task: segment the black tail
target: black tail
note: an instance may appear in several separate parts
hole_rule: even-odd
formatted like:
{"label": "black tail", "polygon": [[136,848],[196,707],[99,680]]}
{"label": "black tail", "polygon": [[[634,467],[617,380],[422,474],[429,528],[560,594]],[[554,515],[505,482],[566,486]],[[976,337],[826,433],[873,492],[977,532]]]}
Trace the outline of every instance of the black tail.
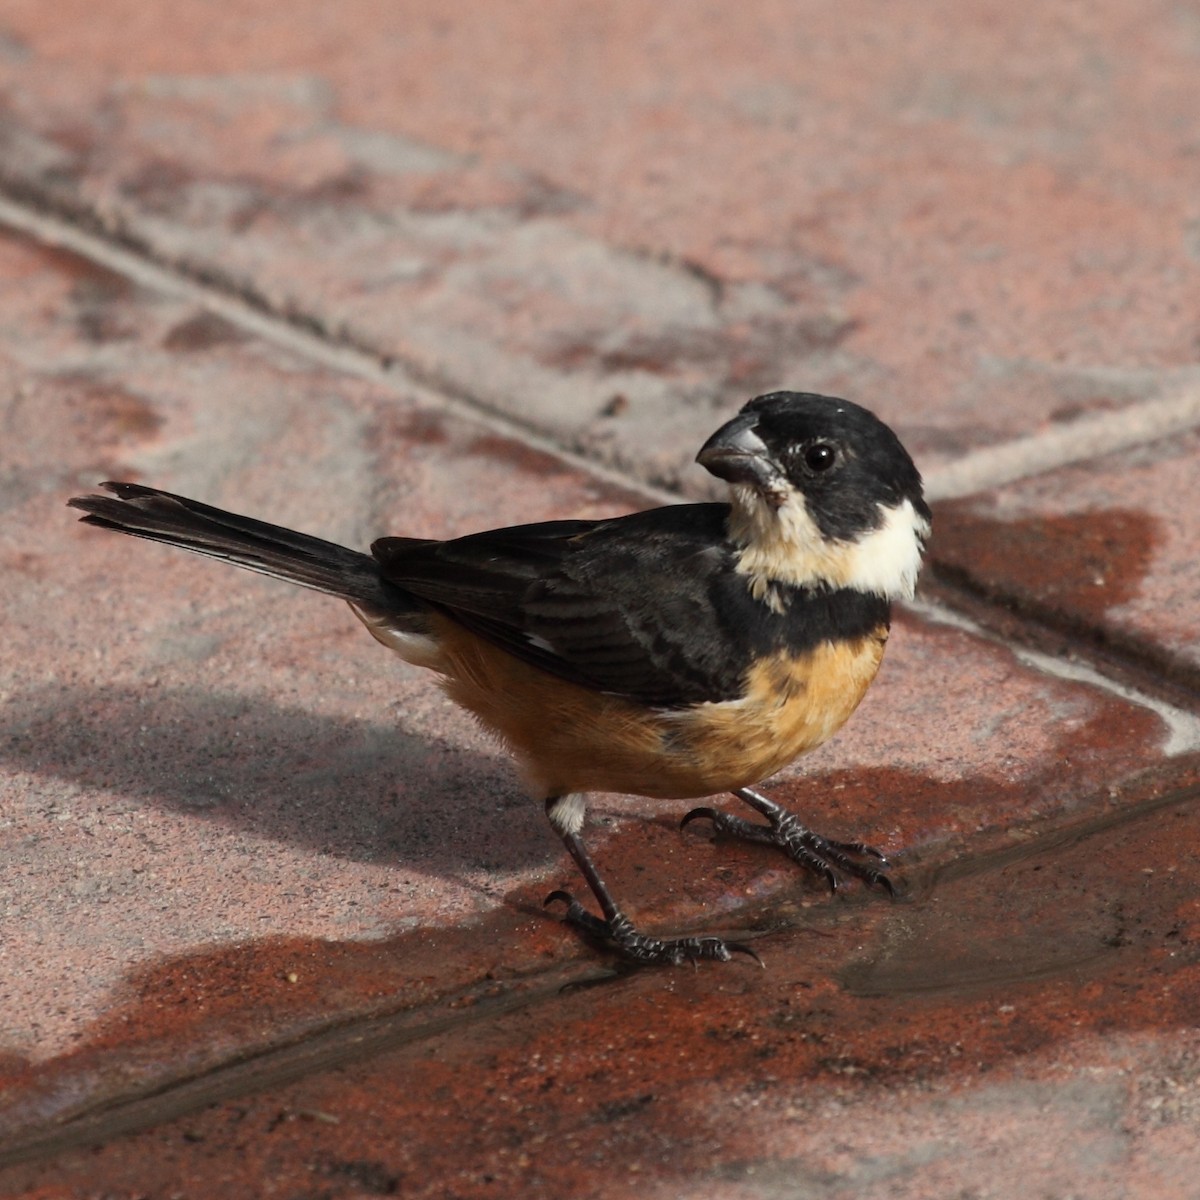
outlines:
{"label": "black tail", "polygon": [[106,482],[101,485],[114,496],[87,495],[68,500],[69,506],[85,511],[82,522],[179,547],[233,563],[238,566],[376,608],[393,612],[416,607],[412,598],[382,579],[377,562],[371,556],[321,539],[222,510],[156,489],[131,483]]}

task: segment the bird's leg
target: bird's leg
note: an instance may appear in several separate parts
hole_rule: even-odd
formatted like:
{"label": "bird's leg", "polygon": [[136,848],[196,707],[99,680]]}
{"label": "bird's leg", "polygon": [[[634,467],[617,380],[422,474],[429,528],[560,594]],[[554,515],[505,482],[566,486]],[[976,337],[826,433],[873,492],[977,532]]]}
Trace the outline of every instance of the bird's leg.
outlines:
{"label": "bird's leg", "polygon": [[548,817],[601,907],[603,920],[586,910],[570,893],[560,890],[551,893],[544,903],[562,902],[567,905],[565,920],[586,936],[614,946],[625,959],[641,964],[667,964],[676,965],[708,959],[728,962],[735,953],[742,953],[760,962],[756,953],[747,946],[713,937],[693,937],[661,939],[640,933],[618,906],[600,876],[579,835],[583,823],[584,805],[582,796],[570,794],[548,798],[545,805]]}
{"label": "bird's leg", "polygon": [[864,843],[833,841],[811,831],[794,815],[771,799],[749,788],[738,788],[732,793],[765,817],[769,824],[765,826],[706,807],[694,809],[682,819],[681,828],[693,820],[703,818],[711,821],[717,833],[779,847],[801,866],[825,878],[831,891],[836,891],[841,875],[856,877],[895,896],[897,888],[887,874],[887,861],[881,853]]}

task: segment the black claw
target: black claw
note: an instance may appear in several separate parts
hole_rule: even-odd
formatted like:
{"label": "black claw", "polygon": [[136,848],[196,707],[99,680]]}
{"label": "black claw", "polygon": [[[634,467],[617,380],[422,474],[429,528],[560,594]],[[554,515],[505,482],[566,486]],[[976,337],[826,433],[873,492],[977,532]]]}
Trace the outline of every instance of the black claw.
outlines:
{"label": "black claw", "polygon": [[872,857],[887,866],[888,860],[880,851],[873,847],[861,842],[841,842],[822,838],[814,834],[814,838],[819,839],[827,847],[848,855],[863,857]]}
{"label": "black claw", "polygon": [[[894,899],[898,896],[899,892],[896,885],[887,874],[881,871],[874,871],[863,876],[867,885],[887,892],[890,897]],[[882,860],[886,863],[886,859]]]}
{"label": "black claw", "polygon": [[578,929],[591,938],[602,941],[611,940],[612,935],[608,923],[591,913],[574,897],[564,890],[556,890],[549,895],[544,902],[544,906],[548,906],[553,902],[563,902],[568,906],[564,916],[564,921]]}
{"label": "black claw", "polygon": [[740,943],[726,943],[726,948],[731,954],[738,953],[743,954],[753,959],[761,968],[765,969],[765,964],[759,955],[750,947]]}
{"label": "black claw", "polygon": [[[831,894],[836,894],[842,881],[847,877],[860,879],[869,887],[885,891],[893,898],[898,895],[897,887],[887,874],[888,860],[881,852],[863,842],[839,842],[812,832],[791,814],[772,801],[746,788],[735,793],[767,818],[767,825],[705,807],[691,810],[682,820],[681,828],[696,819],[705,818],[711,821],[717,836],[730,836],[749,841],[776,845],[798,864],[824,880]],[[878,866],[862,863],[863,858],[873,859]]]}
{"label": "black claw", "polygon": [[692,937],[673,939],[661,939],[641,934],[620,913],[611,921],[604,920],[587,911],[571,894],[557,889],[547,897],[544,903],[563,902],[568,906],[563,920],[586,937],[615,947],[626,960],[643,965],[681,965],[688,963],[695,966],[702,960],[726,962],[739,953],[754,959],[761,966],[765,965],[755,951],[745,944],[728,942],[715,937]]}

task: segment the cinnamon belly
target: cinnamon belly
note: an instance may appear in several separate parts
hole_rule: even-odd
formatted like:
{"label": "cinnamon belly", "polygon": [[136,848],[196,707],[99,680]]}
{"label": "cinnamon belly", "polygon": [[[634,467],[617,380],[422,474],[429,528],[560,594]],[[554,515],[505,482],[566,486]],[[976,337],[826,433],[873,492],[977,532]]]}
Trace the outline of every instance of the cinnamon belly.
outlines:
{"label": "cinnamon belly", "polygon": [[440,661],[433,667],[443,674],[443,689],[511,747],[537,796],[594,791],[622,792],[661,798],[690,798],[755,784],[830,738],[852,714],[878,670],[887,637],[886,624],[853,640],[821,643],[799,655],[777,655],[762,660],[749,669],[745,695],[739,700],[704,703],[683,711],[654,710],[553,677],[446,620],[437,633]]}

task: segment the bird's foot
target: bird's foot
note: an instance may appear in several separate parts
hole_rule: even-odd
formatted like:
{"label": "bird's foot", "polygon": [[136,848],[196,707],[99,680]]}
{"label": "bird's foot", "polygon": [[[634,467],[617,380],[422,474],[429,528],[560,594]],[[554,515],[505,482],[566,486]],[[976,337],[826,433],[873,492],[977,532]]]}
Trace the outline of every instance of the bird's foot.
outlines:
{"label": "bird's foot", "polygon": [[842,877],[860,878],[869,886],[885,891],[894,898],[898,889],[889,876],[887,860],[879,851],[861,842],[842,842],[828,839],[810,830],[792,814],[781,808],[767,814],[769,824],[763,825],[707,807],[692,809],[681,821],[681,829],[694,820],[705,819],[710,820],[717,834],[777,846],[799,865],[825,879],[831,892],[836,892]]}
{"label": "bird's foot", "polygon": [[586,937],[614,947],[627,960],[642,965],[672,965],[695,964],[701,960],[730,961],[735,954],[743,954],[763,965],[758,955],[748,946],[714,937],[688,937],[672,939],[662,939],[639,933],[628,919],[618,910],[610,920],[601,919],[587,910],[569,893],[559,890],[548,895],[545,905],[560,901],[566,904],[565,921]]}

